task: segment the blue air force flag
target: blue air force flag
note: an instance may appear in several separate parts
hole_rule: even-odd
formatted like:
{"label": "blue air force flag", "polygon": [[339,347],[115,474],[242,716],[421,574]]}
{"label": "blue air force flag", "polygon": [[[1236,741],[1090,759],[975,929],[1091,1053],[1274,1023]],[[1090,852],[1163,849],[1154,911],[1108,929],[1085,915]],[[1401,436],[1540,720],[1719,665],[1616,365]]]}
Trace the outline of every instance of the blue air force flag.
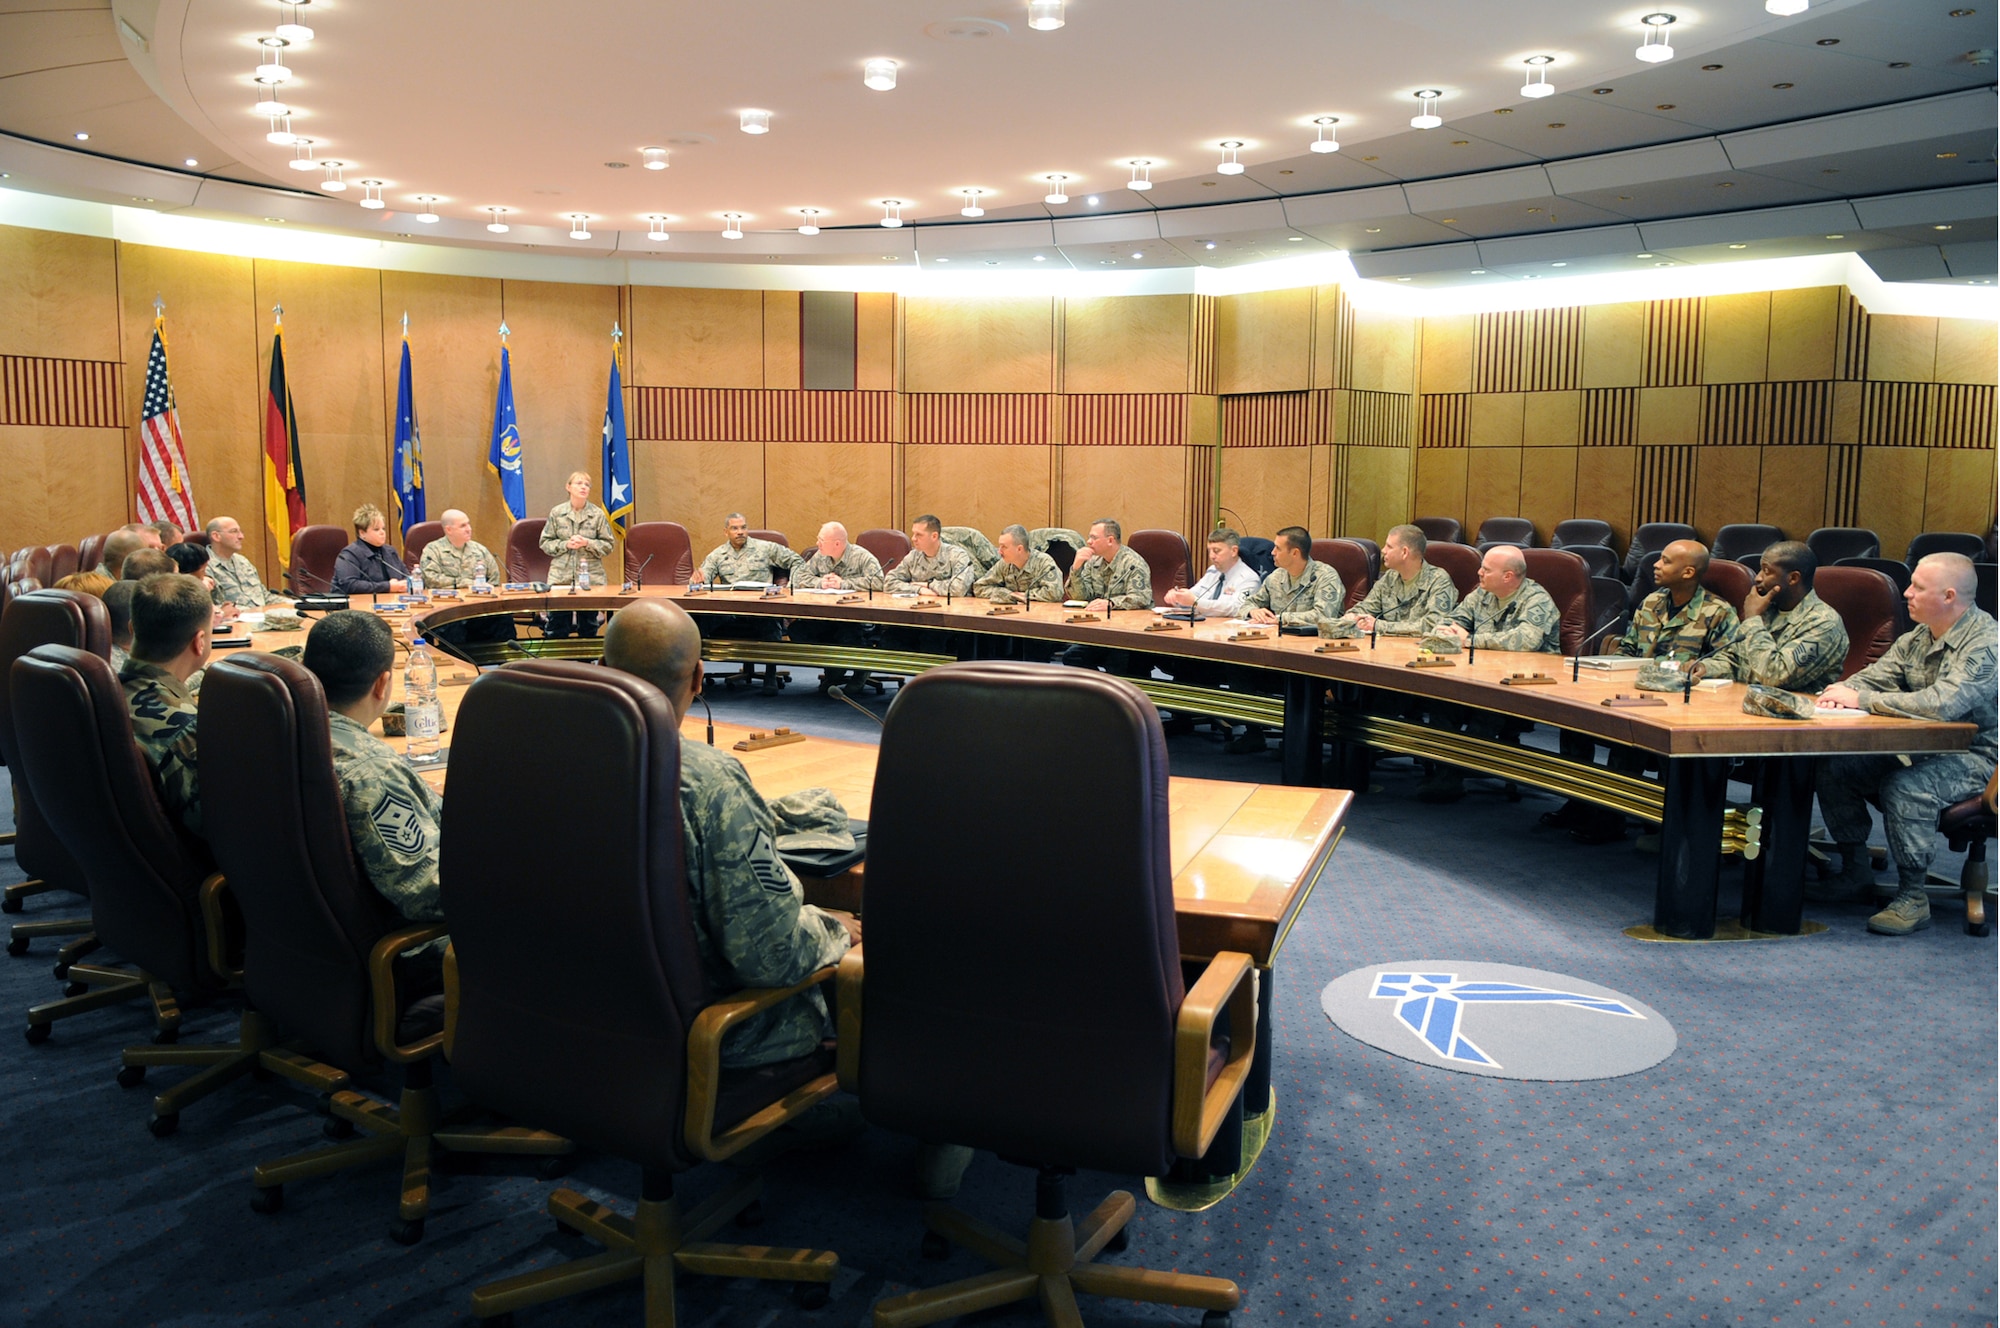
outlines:
{"label": "blue air force flag", "polygon": [[499,479],[505,504],[514,520],[524,519],[526,514],[525,489],[522,465],[522,444],[518,428],[512,388],[509,350],[503,345],[499,384],[488,458],[489,467]]}
{"label": "blue air force flag", "polygon": [[412,527],[427,520],[422,452],[413,396],[411,352],[406,339],[402,346],[392,467],[392,497],[399,510],[399,529],[406,540]]}
{"label": "blue air force flag", "polygon": [[615,352],[610,373],[607,402],[602,429],[602,473],[606,491],[605,505],[611,523],[621,536],[628,531],[634,509],[630,457],[618,365]]}

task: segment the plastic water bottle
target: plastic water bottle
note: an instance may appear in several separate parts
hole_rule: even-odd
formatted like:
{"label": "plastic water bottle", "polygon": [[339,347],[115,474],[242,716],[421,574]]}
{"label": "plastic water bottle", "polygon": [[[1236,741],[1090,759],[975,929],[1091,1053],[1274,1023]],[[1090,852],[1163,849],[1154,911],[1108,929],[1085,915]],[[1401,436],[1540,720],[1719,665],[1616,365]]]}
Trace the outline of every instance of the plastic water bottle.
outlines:
{"label": "plastic water bottle", "polygon": [[577,593],[589,592],[591,586],[588,565],[580,551],[577,558],[577,570],[574,588]]}
{"label": "plastic water bottle", "polygon": [[407,580],[407,593],[413,596],[421,596],[424,592],[424,584],[420,566],[413,564],[409,569]]}
{"label": "plastic water bottle", "polygon": [[478,558],[475,562],[472,584],[472,589],[475,594],[490,594],[491,588],[483,558]]}
{"label": "plastic water bottle", "polygon": [[436,762],[441,756],[440,744],[441,718],[437,692],[437,671],[430,653],[420,637],[413,638],[406,667],[404,692],[406,747],[406,758],[411,764],[422,765]]}

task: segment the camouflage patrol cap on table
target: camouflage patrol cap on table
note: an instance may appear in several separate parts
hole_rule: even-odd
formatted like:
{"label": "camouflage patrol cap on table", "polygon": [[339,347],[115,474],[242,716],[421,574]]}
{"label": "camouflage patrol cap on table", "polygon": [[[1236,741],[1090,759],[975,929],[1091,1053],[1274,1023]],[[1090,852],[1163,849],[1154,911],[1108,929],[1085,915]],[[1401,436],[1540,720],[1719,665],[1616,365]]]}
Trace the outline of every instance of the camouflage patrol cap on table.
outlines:
{"label": "camouflage patrol cap on table", "polygon": [[1813,696],[1759,684],[1751,684],[1742,703],[1744,713],[1790,719],[1812,719],[1816,713],[1816,705]]}
{"label": "camouflage patrol cap on table", "polygon": [[1461,652],[1460,638],[1436,634],[1427,634],[1420,640],[1420,650],[1427,650],[1436,655],[1456,654]]}

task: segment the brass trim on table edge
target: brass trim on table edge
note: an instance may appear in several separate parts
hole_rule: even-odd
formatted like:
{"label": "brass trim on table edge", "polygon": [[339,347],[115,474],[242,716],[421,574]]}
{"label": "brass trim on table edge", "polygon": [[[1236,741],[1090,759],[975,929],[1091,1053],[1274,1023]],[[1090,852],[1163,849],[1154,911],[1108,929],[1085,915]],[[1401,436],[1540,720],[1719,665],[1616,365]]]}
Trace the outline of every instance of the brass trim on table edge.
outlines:
{"label": "brass trim on table edge", "polygon": [[1294,906],[1278,934],[1273,938],[1264,968],[1274,968],[1280,953],[1293,927],[1309,902],[1326,867],[1330,864],[1331,856],[1345,835],[1346,827],[1344,822],[1326,844],[1324,851],[1318,857],[1318,866],[1297,896]]}
{"label": "brass trim on table edge", "polygon": [[1198,1212],[1213,1207],[1231,1194],[1247,1177],[1258,1161],[1274,1130],[1277,1110],[1277,1095],[1274,1087],[1270,1092],[1270,1104],[1264,1112],[1244,1118],[1240,1169],[1232,1175],[1203,1182],[1178,1182],[1159,1177],[1146,1177],[1145,1186],[1149,1198],[1160,1207],[1183,1212]]}
{"label": "brass trim on table edge", "polygon": [[1744,926],[1740,919],[1717,919],[1715,936],[1704,938],[1675,937],[1661,932],[1650,924],[1638,924],[1622,929],[1624,936],[1648,943],[1702,944],[1749,941],[1785,941],[1822,934],[1830,930],[1826,924],[1810,920],[1802,921],[1800,932],[1793,934],[1757,932]]}

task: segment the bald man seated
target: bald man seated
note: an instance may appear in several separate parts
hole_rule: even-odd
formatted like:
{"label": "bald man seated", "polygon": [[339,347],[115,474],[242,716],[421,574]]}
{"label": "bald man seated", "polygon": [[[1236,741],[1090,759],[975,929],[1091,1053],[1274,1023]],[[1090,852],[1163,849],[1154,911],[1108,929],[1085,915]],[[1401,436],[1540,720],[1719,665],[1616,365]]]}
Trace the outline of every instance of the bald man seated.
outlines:
{"label": "bald man seated", "polygon": [[[699,742],[683,742],[680,749],[680,798],[690,903],[697,922],[697,944],[715,992],[790,986],[837,960],[862,937],[859,919],[804,903],[801,884],[777,854],[775,818],[736,757]],[[618,610],[605,633],[603,664],[653,683],[663,691],[677,721],[684,719],[703,682],[699,632],[690,616],[668,601],[641,600]],[[721,1056],[724,1067],[749,1068],[792,1059],[812,1052],[834,1031],[818,986],[740,1023],[724,1040]]]}
{"label": "bald man seated", "polygon": [[[447,509],[439,518],[444,537],[426,544],[417,563],[426,588],[433,591],[447,589],[470,590],[483,572],[488,585],[504,579],[503,565],[487,547],[472,538],[472,527],[468,515],[459,509]],[[433,628],[435,637],[452,645],[513,641],[516,635],[512,614],[496,613]]]}

